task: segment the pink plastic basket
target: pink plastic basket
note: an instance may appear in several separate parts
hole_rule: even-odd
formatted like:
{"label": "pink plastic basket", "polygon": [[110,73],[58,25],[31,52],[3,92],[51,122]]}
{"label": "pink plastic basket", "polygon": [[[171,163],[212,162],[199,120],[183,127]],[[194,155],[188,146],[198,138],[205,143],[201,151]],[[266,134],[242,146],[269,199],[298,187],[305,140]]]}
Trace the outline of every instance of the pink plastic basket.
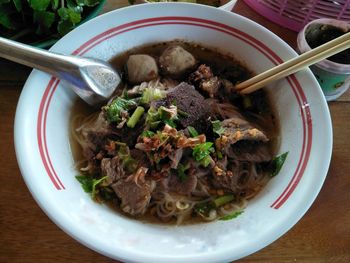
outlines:
{"label": "pink plastic basket", "polygon": [[244,0],[247,4],[257,12],[272,21],[278,24],[293,30],[295,31],[299,31],[310,21],[320,18],[331,18],[350,22],[350,0],[278,0]]}

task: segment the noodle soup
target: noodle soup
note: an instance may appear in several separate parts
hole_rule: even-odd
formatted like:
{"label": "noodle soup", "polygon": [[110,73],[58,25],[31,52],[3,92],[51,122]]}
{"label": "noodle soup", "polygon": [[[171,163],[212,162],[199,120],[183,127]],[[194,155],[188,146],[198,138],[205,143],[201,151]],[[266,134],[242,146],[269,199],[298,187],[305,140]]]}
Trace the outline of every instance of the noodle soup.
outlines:
{"label": "noodle soup", "polygon": [[78,102],[72,114],[72,137],[71,141],[77,168],[81,174],[77,178],[85,191],[90,193],[94,200],[108,203],[122,213],[130,217],[155,222],[181,223],[233,219],[243,212],[248,200],[254,197],[269,180],[278,173],[287,155],[274,156],[275,145],[278,141],[278,127],[267,96],[263,90],[254,93],[248,96],[242,96],[235,91],[234,84],[249,78],[252,74],[248,69],[232,57],[190,42],[173,41],[137,48],[115,57],[111,62],[123,75],[123,83],[117,93],[101,110],[94,112]]}

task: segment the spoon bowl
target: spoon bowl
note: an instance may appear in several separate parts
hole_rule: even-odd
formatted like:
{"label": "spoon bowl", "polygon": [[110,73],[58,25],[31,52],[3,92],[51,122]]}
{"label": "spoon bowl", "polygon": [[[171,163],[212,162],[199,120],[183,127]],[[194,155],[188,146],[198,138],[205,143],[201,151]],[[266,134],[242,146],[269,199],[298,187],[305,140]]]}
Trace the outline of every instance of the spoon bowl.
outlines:
{"label": "spoon bowl", "polygon": [[92,59],[69,55],[70,56],[56,53],[33,47],[0,37],[0,57],[46,72],[60,79],[64,85],[71,88],[79,97],[92,106],[97,106],[108,100],[120,84],[121,79],[118,73],[108,63],[98,59]]}

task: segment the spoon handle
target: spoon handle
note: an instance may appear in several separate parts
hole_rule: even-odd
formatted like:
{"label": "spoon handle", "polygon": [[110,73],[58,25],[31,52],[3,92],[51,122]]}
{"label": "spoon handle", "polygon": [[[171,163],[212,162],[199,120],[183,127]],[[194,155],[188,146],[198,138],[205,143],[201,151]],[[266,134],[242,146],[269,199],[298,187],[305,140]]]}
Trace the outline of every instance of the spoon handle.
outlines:
{"label": "spoon handle", "polygon": [[77,66],[75,62],[75,58],[58,54],[17,42],[0,37],[0,57],[16,62],[20,64],[35,68],[48,73],[57,77],[60,77],[60,73],[64,70],[64,71],[71,70],[76,70]]}

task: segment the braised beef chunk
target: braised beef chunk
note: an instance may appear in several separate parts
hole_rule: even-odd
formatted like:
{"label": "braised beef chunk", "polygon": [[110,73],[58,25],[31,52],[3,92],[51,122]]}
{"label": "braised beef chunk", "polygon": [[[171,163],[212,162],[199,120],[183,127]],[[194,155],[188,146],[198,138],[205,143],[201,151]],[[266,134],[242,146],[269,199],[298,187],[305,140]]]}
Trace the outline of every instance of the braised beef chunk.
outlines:
{"label": "braised beef chunk", "polygon": [[189,75],[189,82],[195,85],[199,85],[202,80],[207,80],[213,77],[214,77],[213,73],[210,67],[204,64],[201,64],[196,71]]}
{"label": "braised beef chunk", "polygon": [[185,128],[188,126],[193,126],[201,132],[205,131],[208,127],[208,119],[210,112],[210,108],[204,98],[193,86],[183,82],[168,92],[166,98],[158,101],[154,104],[156,107],[165,106],[176,105],[180,113],[180,117],[179,122],[182,127]]}
{"label": "braised beef chunk", "polygon": [[216,76],[214,76],[210,67],[204,64],[203,64],[198,67],[198,69],[189,76],[189,82],[194,84],[198,89],[207,95],[211,98],[212,98],[216,97],[220,87],[221,87],[221,83],[220,79]]}
{"label": "braised beef chunk", "polygon": [[211,178],[211,182],[214,187],[219,189],[223,189],[231,191],[235,193],[237,193],[239,189],[238,190],[237,182],[238,176],[235,174],[228,174],[227,173],[220,175],[216,175]]}
{"label": "braised beef chunk", "polygon": [[194,174],[190,174],[181,179],[178,175],[177,173],[172,173],[170,176],[168,183],[168,188],[170,192],[173,192],[177,194],[188,195],[192,193],[195,189],[197,185],[197,176]]}
{"label": "braised beef chunk", "polygon": [[146,210],[151,198],[151,192],[153,191],[152,182],[146,180],[144,181],[140,180],[136,183],[134,180],[130,180],[130,175],[128,178],[119,180],[111,186],[117,195],[121,200],[121,209],[126,213],[133,215],[138,215],[143,214]]}

